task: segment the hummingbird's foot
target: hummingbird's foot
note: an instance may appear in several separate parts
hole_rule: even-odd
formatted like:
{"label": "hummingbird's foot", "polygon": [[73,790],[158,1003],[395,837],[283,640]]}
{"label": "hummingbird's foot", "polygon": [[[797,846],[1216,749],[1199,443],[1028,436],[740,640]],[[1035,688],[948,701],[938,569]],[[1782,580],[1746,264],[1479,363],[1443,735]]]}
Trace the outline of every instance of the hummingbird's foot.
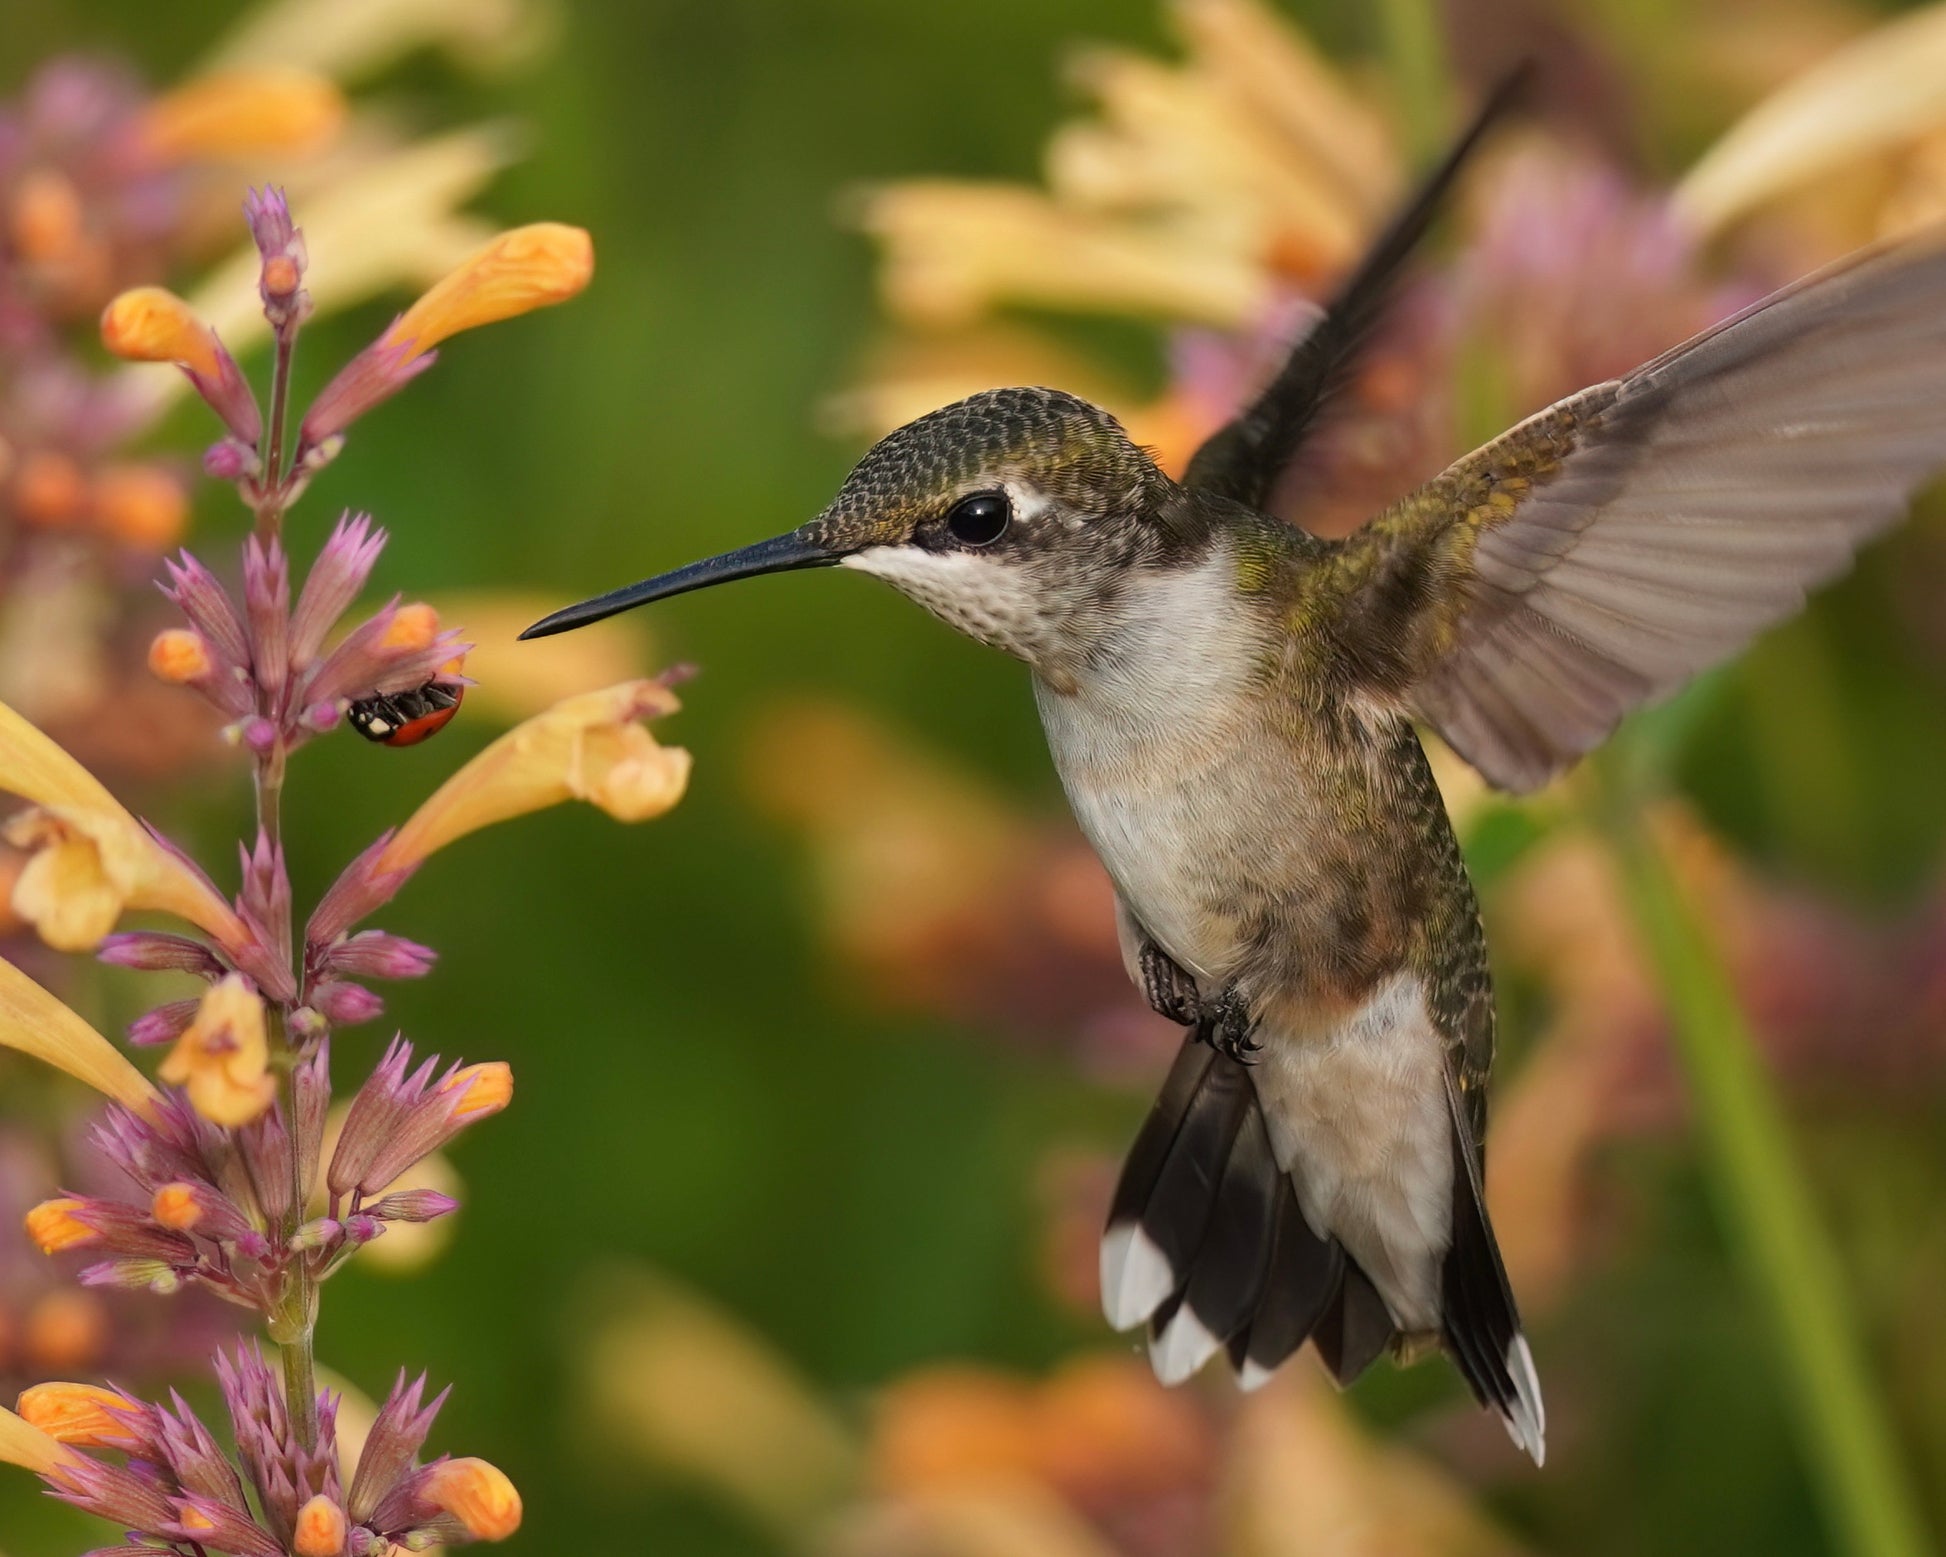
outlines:
{"label": "hummingbird's foot", "polygon": [[1198,1027],[1198,1037],[1229,1059],[1245,1065],[1253,1064],[1263,1045],[1255,1037],[1257,1022],[1240,993],[1233,988],[1227,990],[1205,1009]]}
{"label": "hummingbird's foot", "polygon": [[1196,1026],[1202,1018],[1202,1008],[1199,992],[1193,978],[1153,942],[1144,940],[1139,961],[1144,996],[1154,1011],[1169,1020],[1184,1026]]}

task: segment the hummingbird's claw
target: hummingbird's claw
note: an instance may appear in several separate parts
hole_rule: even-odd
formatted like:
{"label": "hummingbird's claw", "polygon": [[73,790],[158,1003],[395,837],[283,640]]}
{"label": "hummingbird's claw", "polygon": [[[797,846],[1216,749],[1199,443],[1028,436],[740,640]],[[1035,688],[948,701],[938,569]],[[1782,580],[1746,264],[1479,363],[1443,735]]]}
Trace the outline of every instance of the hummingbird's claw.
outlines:
{"label": "hummingbird's claw", "polygon": [[1205,1008],[1197,1028],[1197,1036],[1227,1058],[1244,1065],[1253,1064],[1263,1045],[1255,1036],[1258,1024],[1243,996],[1233,987],[1224,992],[1213,1004]]}
{"label": "hummingbird's claw", "polygon": [[1184,1026],[1196,1026],[1203,1016],[1200,996],[1194,979],[1154,942],[1144,940],[1140,954],[1140,970],[1143,993],[1151,1008],[1166,1019]]}

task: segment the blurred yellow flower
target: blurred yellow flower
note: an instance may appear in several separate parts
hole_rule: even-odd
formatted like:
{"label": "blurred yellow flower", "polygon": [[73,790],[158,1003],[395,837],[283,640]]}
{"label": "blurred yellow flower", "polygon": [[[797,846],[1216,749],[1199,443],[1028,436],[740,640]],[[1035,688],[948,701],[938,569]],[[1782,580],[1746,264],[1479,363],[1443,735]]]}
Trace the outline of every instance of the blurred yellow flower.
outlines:
{"label": "blurred yellow flower", "polygon": [[124,1106],[146,1115],[158,1097],[152,1085],[113,1044],[9,961],[0,960],[0,1044],[37,1058],[82,1081]]}
{"label": "blurred yellow flower", "polygon": [[383,334],[383,344],[408,348],[408,361],[456,333],[570,300],[585,288],[593,275],[594,258],[591,239],[585,230],[557,223],[536,223],[502,233],[430,288]]}
{"label": "blurred yellow flower", "polygon": [[1312,283],[1348,265],[1399,185],[1399,166],[1380,115],[1286,22],[1255,0],[1177,0],[1170,13],[1188,48],[1183,63],[1167,65],[1121,52],[1097,51],[1080,59],[1075,75],[1097,107],[1096,116],[1064,127],[1049,144],[1046,192],[1011,185],[919,180],[887,186],[863,196],[860,219],[884,247],[882,286],[894,315],[927,328],[962,325],[1003,304],[1024,304],[1236,325],[1253,320],[1270,300],[1276,276]]}
{"label": "blurred yellow flower", "polygon": [[196,1016],[158,1069],[161,1080],[185,1087],[191,1104],[200,1115],[220,1126],[235,1128],[253,1121],[272,1104],[277,1086],[270,1072],[264,1003],[240,974],[232,973],[210,987],[202,998]]}
{"label": "blurred yellow flower", "polygon": [[97,523],[115,538],[131,546],[159,552],[180,539],[188,521],[189,503],[181,483],[162,468],[139,463],[114,463],[97,471],[90,491],[90,502]]}
{"label": "blurred yellow flower", "polygon": [[50,1436],[25,1421],[13,1412],[0,1407],[0,1462],[10,1463],[42,1475],[68,1461],[72,1454]]}
{"label": "blurred yellow flower", "polygon": [[839,1415],[822,1402],[792,1364],[758,1334],[694,1294],[655,1274],[633,1270],[614,1277],[592,1300],[580,1333],[586,1348],[577,1359],[580,1396],[575,1417],[587,1427],[587,1451],[685,1477],[725,1497],[774,1532],[785,1536],[812,1527],[858,1488],[859,1448]]}
{"label": "blurred yellow flower", "polygon": [[205,930],[226,946],[247,945],[250,933],[227,902],[190,866],[156,841],[80,764],[12,709],[0,703],[0,789],[32,802],[33,808],[10,817],[1,831],[14,846],[35,851],[13,885],[12,907],[56,949],[75,951],[93,949],[127,908],[151,909],[174,914]]}
{"label": "blurred yellow flower", "polygon": [[151,285],[134,288],[117,295],[104,308],[99,326],[103,343],[112,354],[130,361],[177,363],[213,381],[221,374],[221,360],[215,334],[183,299],[163,287]]}
{"label": "blurred yellow flower", "polygon": [[284,66],[267,65],[197,77],[154,100],[145,110],[137,130],[138,143],[152,159],[167,162],[256,153],[309,151],[330,140],[342,126],[346,112],[343,96],[332,82],[310,71]]}
{"label": "blurred yellow flower", "polygon": [[552,8],[535,0],[280,0],[250,10],[204,62],[206,68],[217,69],[291,62],[342,81],[367,76],[419,47],[438,47],[477,67],[502,67],[528,57],[551,34]]}
{"label": "blurred yellow flower", "polygon": [[119,1391],[80,1383],[48,1382],[23,1390],[16,1404],[20,1418],[60,1443],[83,1448],[117,1447],[130,1437],[129,1424],[115,1413],[133,1408],[137,1403]]}
{"label": "blurred yellow flower", "polygon": [[442,847],[480,828],[571,799],[587,800],[620,821],[641,821],[667,812],[681,797],[689,776],[690,756],[685,750],[660,746],[638,721],[673,712],[680,704],[664,684],[646,678],[569,698],[509,731],[464,765],[412,815],[373,863],[379,871],[409,870]]}
{"label": "blurred yellow flower", "polygon": [[[1844,46],[1761,101],[1699,159],[1674,192],[1676,211],[1698,233],[1713,237],[1771,202],[1843,175],[1844,187],[1833,185],[1831,205],[1863,214],[1866,229],[1833,234],[1840,246],[1852,246],[1946,214],[1946,178],[1934,184],[1935,202],[1913,201],[1904,182],[1912,174],[1937,177],[1937,146],[1946,126],[1946,4],[1934,4],[1887,21]],[[1907,168],[1871,169],[1871,163],[1892,163],[1904,153],[1918,153]],[[1857,200],[1861,192],[1879,191],[1882,198]]]}
{"label": "blurred yellow flower", "polygon": [[428,1500],[456,1518],[473,1539],[502,1541],[519,1529],[523,1512],[520,1495],[508,1477],[491,1463],[478,1458],[464,1457],[445,1461],[431,1469],[423,1491]]}

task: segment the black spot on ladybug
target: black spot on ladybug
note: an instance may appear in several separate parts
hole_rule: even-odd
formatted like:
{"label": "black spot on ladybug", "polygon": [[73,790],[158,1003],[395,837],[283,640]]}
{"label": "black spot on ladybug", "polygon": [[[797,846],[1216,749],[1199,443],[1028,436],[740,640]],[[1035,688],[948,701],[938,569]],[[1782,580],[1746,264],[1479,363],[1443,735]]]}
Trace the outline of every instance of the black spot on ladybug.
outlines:
{"label": "black spot on ladybug", "polygon": [[415,745],[431,737],[452,720],[464,696],[464,686],[434,680],[414,689],[388,694],[375,694],[351,702],[347,717],[353,729],[372,742],[397,748]]}

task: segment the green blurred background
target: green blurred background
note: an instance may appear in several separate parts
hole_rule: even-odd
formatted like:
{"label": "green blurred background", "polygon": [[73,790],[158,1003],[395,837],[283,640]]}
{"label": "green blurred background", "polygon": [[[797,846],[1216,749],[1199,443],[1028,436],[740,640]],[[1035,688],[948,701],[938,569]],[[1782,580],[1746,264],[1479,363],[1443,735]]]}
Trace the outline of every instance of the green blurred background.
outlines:
{"label": "green blurred background", "polygon": [[[823,949],[804,844],[753,802],[741,771],[754,718],[779,698],[811,693],[864,707],[1040,817],[1062,815],[1020,668],[968,645],[870,582],[833,574],[769,580],[657,608],[654,657],[703,667],[660,736],[695,752],[692,793],[668,819],[631,829],[571,806],[465,841],[430,867],[380,922],[440,948],[432,978],[387,990],[392,1021],[426,1049],[513,1062],[517,1104],[453,1152],[467,1191],[451,1249],[409,1280],[350,1272],[326,1290],[320,1357],[373,1396],[402,1364],[456,1385],[434,1443],[502,1464],[526,1496],[522,1550],[766,1553],[779,1545],[722,1503],[597,1442],[574,1392],[589,1284],[635,1263],[671,1273],[764,1334],[846,1413],[904,1369],[964,1357],[1036,1371],[1103,1333],[1047,1296],[1038,1269],[1038,1168],[1057,1141],[1117,1149],[1145,1106],[1137,1089],[1091,1086],[1060,1053],[1009,1045],[869,999]],[[1127,0],[990,0],[976,7],[883,0],[712,0],[564,7],[552,47],[522,69],[482,80],[416,59],[377,87],[428,126],[503,115],[523,125],[529,151],[477,206],[510,223],[551,217],[591,228],[600,258],[593,288],[574,305],[455,342],[441,366],[364,424],[300,509],[291,533],[302,557],[341,506],[369,508],[394,534],[378,582],[414,594],[512,585],[570,599],[792,525],[819,508],[858,450],[818,430],[817,407],[856,375],[876,318],[869,245],[835,218],[848,185],[911,174],[1031,178],[1065,99],[1056,61],[1077,37],[1159,46],[1161,18]],[[1493,1507],[1537,1548],[1580,1553],[1829,1551],[1762,1325],[1731,1262],[1682,1131],[1623,1148],[1606,1169],[1649,1214],[1536,1340],[1544,1374],[1605,1380],[1567,1413],[1559,1466],[1499,1486]],[[1884,669],[1912,647],[1881,621],[1882,559],[1800,631],[1764,648],[1685,739],[1687,781],[1748,849],[1873,917],[1900,914],[1936,876],[1939,776],[1946,748],[1939,661]],[[1796,1102],[1826,1209],[1860,1262],[1872,1356],[1883,1374],[1901,1372],[1904,1283],[1939,1268],[1942,1107],[1936,1053],[1882,1132],[1885,1097],[1821,1084]],[[286,824],[301,899],[493,732],[463,716],[441,741],[403,753],[323,741],[296,766]],[[200,53],[236,8],[118,0],[8,0],[0,86],[60,50],[104,50],[167,82]],[[1750,754],[1766,708],[1788,707],[1806,655],[1836,678],[1836,723],[1809,736],[1803,771],[1840,742],[1839,790],[1803,793]],[[82,1522],[0,1477],[0,1546],[12,1557],[47,1557],[91,1544]],[[306,336],[299,393],[390,318],[392,299],[322,323]],[[1431,1368],[1361,1384],[1355,1405],[1374,1421],[1401,1419],[1458,1388]],[[247,811],[241,775],[182,816],[205,859],[221,860]],[[1916,1481],[1944,1475],[1933,1373],[1898,1410]],[[1377,50],[1377,11],[1315,0],[1301,11],[1334,50]],[[205,483],[192,543],[222,556],[242,516]],[[1137,380],[1161,370],[1148,336],[1102,332]],[[1532,1011],[1512,989],[1504,1043],[1517,1069]],[[340,1074],[378,1050],[376,1025],[340,1037]],[[1662,47],[1685,47],[1676,5]]]}

